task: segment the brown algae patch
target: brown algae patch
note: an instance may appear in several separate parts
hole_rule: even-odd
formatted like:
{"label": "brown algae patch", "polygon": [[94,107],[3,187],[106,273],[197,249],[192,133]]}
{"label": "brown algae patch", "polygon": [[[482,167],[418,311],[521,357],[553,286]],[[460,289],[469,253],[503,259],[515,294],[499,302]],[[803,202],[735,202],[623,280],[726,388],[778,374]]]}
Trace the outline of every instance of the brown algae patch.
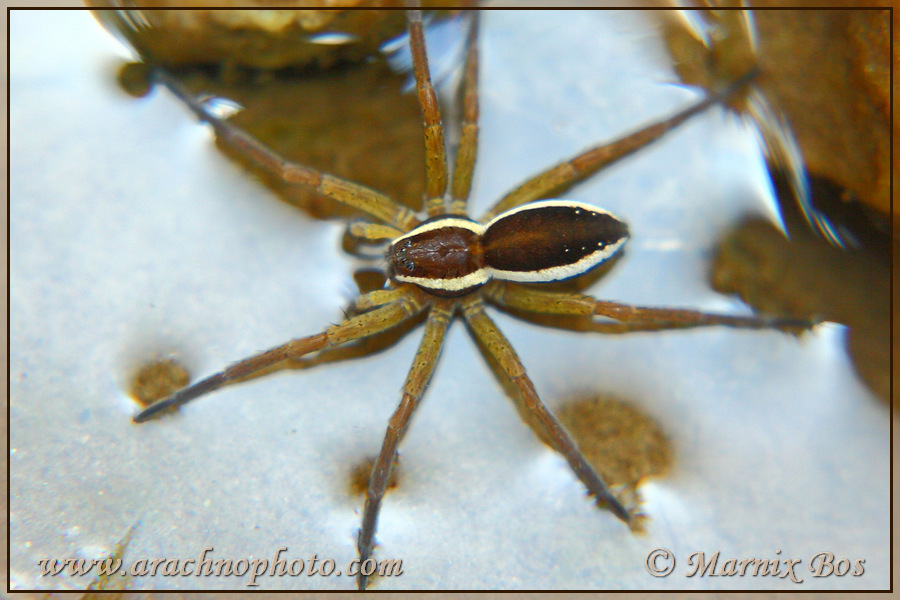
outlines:
{"label": "brown algae patch", "polygon": [[190,376],[186,368],[173,359],[162,359],[146,363],[138,368],[131,380],[129,391],[130,395],[142,406],[147,406],[170,395],[189,384]]}
{"label": "brown algae patch", "polygon": [[836,248],[810,233],[795,227],[790,240],[770,222],[750,218],[726,234],[717,249],[711,268],[712,286],[719,292],[737,295],[755,309],[766,314],[816,318],[848,325],[846,348],[860,377],[876,395],[886,401],[890,399],[890,261],[879,251]]}
{"label": "brown algae patch", "polygon": [[571,398],[556,412],[559,420],[570,434],[589,463],[604,479],[623,503],[635,517],[630,525],[634,532],[643,532],[645,523],[639,509],[641,501],[637,489],[642,480],[649,477],[661,477],[670,472],[673,462],[673,448],[670,440],[658,423],[634,405],[609,395],[597,394],[587,394]]}
{"label": "brown algae patch", "polygon": [[[348,493],[354,497],[364,495],[368,489],[369,481],[375,462],[375,457],[371,456],[363,459],[356,464],[351,470],[349,474],[348,485]],[[395,489],[398,485],[399,477],[399,457],[395,455],[389,481],[388,479],[387,490]]]}

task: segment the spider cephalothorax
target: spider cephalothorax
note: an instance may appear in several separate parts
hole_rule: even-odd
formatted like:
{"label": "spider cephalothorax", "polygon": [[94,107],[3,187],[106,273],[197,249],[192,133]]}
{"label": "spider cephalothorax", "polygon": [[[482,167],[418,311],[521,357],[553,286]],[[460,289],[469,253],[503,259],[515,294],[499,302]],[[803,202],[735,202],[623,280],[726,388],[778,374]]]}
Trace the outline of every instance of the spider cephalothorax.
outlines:
{"label": "spider cephalothorax", "polygon": [[[751,328],[804,326],[796,321],[711,314],[691,310],[640,307],[594,299],[586,295],[537,289],[521,284],[547,282],[581,275],[615,254],[628,239],[628,226],[610,213],[585,203],[545,198],[592,174],[604,166],[646,145],[745,84],[743,79],[721,95],[710,96],[680,112],[621,139],[599,145],[538,174],[504,196],[477,222],[466,214],[477,149],[478,96],[477,13],[473,17],[467,41],[461,134],[453,175],[449,177],[439,108],[429,75],[419,11],[409,11],[409,28],[417,90],[424,118],[426,161],[425,219],[381,193],[307,166],[291,163],[227,121],[222,121],[162,69],[156,78],[181,98],[200,119],[212,125],[223,143],[261,167],[294,184],[303,185],[365,214],[369,221],[350,224],[349,234],[363,243],[380,244],[389,241],[387,286],[357,298],[353,315],[321,331],[245,359],[178,392],[135,416],[136,423],[145,421],[166,408],[177,407],[201,395],[279,363],[387,331],[425,313],[424,336],[402,391],[402,400],[389,422],[383,445],[371,472],[358,543],[360,565],[372,555],[377,518],[399,445],[437,363],[449,322],[458,315],[497,367],[531,426],[562,455],[596,501],[627,523],[634,518],[584,458],[566,431],[542,402],[516,353],[485,310],[485,303],[519,314],[583,319],[596,332],[621,333],[713,325]],[[368,575],[358,573],[358,586],[364,589]]]}

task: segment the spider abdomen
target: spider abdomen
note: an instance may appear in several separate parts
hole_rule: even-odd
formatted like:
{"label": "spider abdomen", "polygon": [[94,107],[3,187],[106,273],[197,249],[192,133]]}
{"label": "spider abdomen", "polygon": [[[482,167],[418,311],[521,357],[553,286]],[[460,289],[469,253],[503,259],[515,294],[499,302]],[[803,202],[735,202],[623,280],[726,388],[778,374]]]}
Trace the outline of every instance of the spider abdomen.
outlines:
{"label": "spider abdomen", "polygon": [[485,225],[461,217],[445,215],[430,219],[394,241],[388,252],[389,276],[396,281],[415,284],[436,295],[448,297],[462,296],[487,283],[491,278],[525,282],[548,282],[580,275],[609,258],[624,244],[628,236],[627,225],[606,211],[583,203],[559,200],[547,200],[529,203],[501,214]]}
{"label": "spider abdomen", "polygon": [[608,212],[593,206],[572,201],[546,200],[529,203],[501,214],[486,224],[482,240],[485,263],[490,267],[492,277],[504,280],[526,282],[547,282],[570,278],[582,274],[614,255],[628,238],[628,225]]}

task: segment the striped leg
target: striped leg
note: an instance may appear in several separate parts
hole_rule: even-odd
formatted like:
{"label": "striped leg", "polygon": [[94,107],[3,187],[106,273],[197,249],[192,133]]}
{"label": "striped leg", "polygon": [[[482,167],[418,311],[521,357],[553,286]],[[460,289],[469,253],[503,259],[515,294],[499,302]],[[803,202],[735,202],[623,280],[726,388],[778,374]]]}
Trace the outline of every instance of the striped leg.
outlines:
{"label": "striped leg", "polygon": [[540,399],[521,362],[509,342],[488,315],[484,312],[483,305],[479,300],[471,300],[463,304],[463,312],[471,332],[482,347],[499,366],[510,382],[521,396],[524,406],[533,418],[533,422],[539,426],[544,437],[564,456],[575,473],[598,503],[607,506],[624,522],[630,523],[633,516],[612,493],[604,481],[589,464],[580,452],[569,435]]}
{"label": "striped leg", "polygon": [[730,96],[751,81],[758,74],[754,71],[742,77],[722,92],[717,94],[712,94],[700,101],[669,117],[614,141],[593,147],[570,159],[546,170],[524,182],[501,198],[482,218],[482,222],[487,222],[495,216],[527,202],[552,197],[604,167],[644,147],[685,122],[691,117]]}
{"label": "striped leg", "polygon": [[177,97],[186,104],[200,120],[210,124],[221,141],[238,153],[247,157],[262,168],[278,176],[288,183],[305,185],[319,193],[360,211],[372,218],[402,231],[407,231],[418,225],[419,220],[412,211],[383,194],[359,184],[321,172],[311,167],[289,161],[236,126],[215,116],[192,94],[178,81],[162,68],[154,70],[154,78],[165,85]]}
{"label": "striped leg", "polygon": [[447,185],[448,168],[440,110],[430,76],[425,46],[421,10],[408,10],[408,14],[410,42],[419,102],[423,113],[426,160],[426,200],[425,207],[429,216],[434,216],[444,212],[444,196]]}
{"label": "striped leg", "polygon": [[400,324],[420,312],[426,306],[416,294],[410,293],[386,305],[348,319],[316,335],[296,339],[277,347],[240,361],[223,370],[177,392],[167,398],[148,407],[133,417],[135,423],[145,422],[165,409],[177,407],[226,385],[259,372],[287,359],[298,359],[308,354],[382,332]]}
{"label": "striped leg", "polygon": [[[490,300],[501,308],[541,315],[580,317],[590,321],[574,329],[610,333],[623,333],[720,325],[737,328],[760,329],[774,328],[789,331],[796,331],[812,327],[816,323],[810,320],[751,315],[741,316],[706,313],[701,311],[683,309],[640,307],[620,303],[598,300],[588,295],[537,290],[518,285],[502,284],[492,286],[488,293]],[[605,317],[614,321],[594,321],[595,316]]]}
{"label": "striped leg", "polygon": [[[425,325],[425,334],[419,348],[403,389],[402,400],[390,420],[380,453],[373,467],[369,482],[362,523],[358,538],[358,549],[361,568],[371,555],[374,547],[374,535],[381,503],[386,491],[398,446],[420,401],[437,363],[443,343],[444,336],[452,313],[452,303],[444,302],[436,302],[432,307]],[[357,579],[358,588],[363,591],[366,587],[368,577],[360,572]]]}

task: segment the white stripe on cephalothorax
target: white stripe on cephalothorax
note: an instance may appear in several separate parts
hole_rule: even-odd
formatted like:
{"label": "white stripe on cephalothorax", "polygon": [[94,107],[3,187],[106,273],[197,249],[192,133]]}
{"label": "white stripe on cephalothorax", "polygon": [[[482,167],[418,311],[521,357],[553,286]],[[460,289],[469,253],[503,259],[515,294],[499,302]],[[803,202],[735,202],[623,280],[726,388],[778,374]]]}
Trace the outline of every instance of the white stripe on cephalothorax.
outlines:
{"label": "white stripe on cephalothorax", "polygon": [[473,272],[460,277],[445,279],[436,279],[436,278],[396,275],[392,278],[401,282],[415,284],[428,289],[442,290],[452,292],[458,291],[483,285],[491,279],[491,270],[484,267]]}
{"label": "white stripe on cephalothorax", "polygon": [[449,217],[436,220],[419,226],[392,241],[390,245],[395,245],[404,240],[428,232],[441,228],[452,227],[466,229],[481,237],[485,229],[484,226],[479,223],[465,219]]}

